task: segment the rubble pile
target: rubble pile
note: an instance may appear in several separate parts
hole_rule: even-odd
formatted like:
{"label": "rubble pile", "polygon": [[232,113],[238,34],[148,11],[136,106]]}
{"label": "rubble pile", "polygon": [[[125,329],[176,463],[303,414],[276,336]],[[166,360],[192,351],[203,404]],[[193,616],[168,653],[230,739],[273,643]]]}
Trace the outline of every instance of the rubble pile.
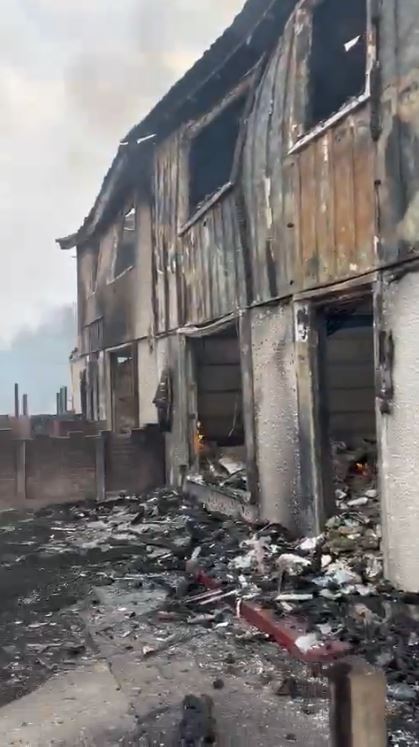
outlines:
{"label": "rubble pile", "polygon": [[[330,518],[321,536],[296,539],[281,526],[268,524],[254,528],[240,521],[209,513],[195,502],[170,489],[154,491],[140,499],[122,499],[73,510],[73,518],[83,531],[68,532],[64,541],[58,531],[51,544],[61,543],[84,548],[86,552],[121,552],[135,555],[129,576],[141,586],[145,577],[165,591],[165,601],[159,612],[159,623],[179,620],[191,626],[205,626],[234,631],[234,618],[230,609],[240,612],[240,601],[248,600],[270,609],[276,618],[302,617],[309,625],[305,646],[337,639],[349,642],[354,653],[385,669],[391,698],[412,713],[419,702],[419,596],[397,593],[383,578],[379,500],[376,483],[374,444],[352,451],[337,443],[334,449],[336,481],[336,515]],[[198,569],[204,570],[219,585],[214,591],[205,591],[195,582]],[[117,571],[109,582],[117,581]],[[47,553],[52,541],[44,548]]]}
{"label": "rubble pile", "polygon": [[192,473],[187,477],[196,482],[210,486],[215,486],[229,493],[243,494],[243,497],[249,497],[248,491],[247,474],[247,470],[245,460],[245,451],[244,447],[220,447],[216,444],[206,440],[202,435],[198,437],[199,439],[199,474]]}

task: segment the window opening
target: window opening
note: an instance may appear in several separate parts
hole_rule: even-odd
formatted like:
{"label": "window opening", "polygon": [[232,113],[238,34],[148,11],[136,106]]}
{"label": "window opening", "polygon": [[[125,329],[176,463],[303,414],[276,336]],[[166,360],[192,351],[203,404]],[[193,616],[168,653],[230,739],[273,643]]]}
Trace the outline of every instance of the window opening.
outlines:
{"label": "window opening", "polygon": [[323,0],[313,11],[312,46],[310,62],[310,72],[309,95],[310,101],[307,122],[307,130],[325,120],[338,111],[351,99],[361,95],[365,89],[367,65],[367,0]]}
{"label": "window opening", "polygon": [[128,211],[124,215],[122,225],[118,237],[113,275],[114,279],[133,266],[135,263],[136,229],[136,211],[134,207],[130,207]]}
{"label": "window opening", "polygon": [[231,180],[235,153],[242,118],[246,101],[246,96],[241,96],[228,105],[218,116],[201,130],[191,141],[189,157],[189,178],[190,190],[189,211],[191,216],[209,199]]}
{"label": "window opening", "polygon": [[138,396],[136,358],[131,347],[111,354],[112,411],[113,417],[113,430],[118,433],[128,433],[132,430],[138,427]]}

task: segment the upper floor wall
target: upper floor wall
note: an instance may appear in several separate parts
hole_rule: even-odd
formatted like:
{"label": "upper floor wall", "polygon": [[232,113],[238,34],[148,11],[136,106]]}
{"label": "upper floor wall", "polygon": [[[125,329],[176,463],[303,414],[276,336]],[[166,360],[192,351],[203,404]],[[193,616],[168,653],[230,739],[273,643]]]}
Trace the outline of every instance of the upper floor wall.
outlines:
{"label": "upper floor wall", "polygon": [[292,15],[263,76],[248,123],[242,174],[242,185],[248,221],[253,303],[317,287],[360,275],[417,256],[419,244],[419,1],[357,0],[347,4],[336,0],[302,0]]}
{"label": "upper floor wall", "polygon": [[252,302],[258,302],[327,284],[364,273],[374,268],[377,262],[376,251],[375,149],[372,130],[371,81],[376,57],[376,31],[368,3],[363,0],[343,4],[337,0],[324,0],[321,4],[308,0],[300,4],[290,19],[263,76],[248,123],[242,171],[242,186],[248,218],[250,254],[252,269]]}
{"label": "upper floor wall", "polygon": [[382,132],[378,145],[377,189],[380,202],[379,224],[380,228],[380,255],[383,265],[417,256],[419,249],[419,39],[419,0],[382,0],[380,14],[380,55],[382,80],[381,119]]}
{"label": "upper floor wall", "polygon": [[[360,275],[375,268],[380,260],[379,253],[376,167],[376,82],[379,19],[375,14],[373,0],[354,0],[347,4],[336,0],[304,0],[297,5],[268,61],[264,60],[224,101],[197,122],[187,123],[157,149],[155,161],[155,246],[157,331],[164,332],[187,323],[200,324],[233,312],[237,308]],[[232,140],[228,122],[216,133],[216,125],[234,101],[242,101],[239,126]],[[211,180],[217,162],[222,158],[229,168],[220,184]],[[200,189],[201,204],[194,199],[197,183],[209,174],[209,197]]]}
{"label": "upper floor wall", "polygon": [[[79,309],[82,350],[89,351],[98,334],[105,348],[153,334],[165,334],[187,324],[206,324],[251,304],[329,285],[417,255],[419,244],[419,54],[419,0],[350,0],[302,0],[293,12],[268,59],[264,59],[216,105],[195,121],[186,122],[154,148],[150,193],[137,203],[136,259],[132,268],[112,277],[118,221],[108,229],[100,244],[100,258],[95,271],[95,246],[79,249]],[[92,271],[97,274],[94,292],[91,287]]]}
{"label": "upper floor wall", "polygon": [[154,331],[152,300],[152,271],[151,218],[149,202],[134,195],[127,201],[124,209],[98,240],[78,248],[78,309],[79,349],[82,354],[92,353],[152,335]]}
{"label": "upper floor wall", "polygon": [[184,125],[156,149],[154,169],[154,240],[156,328],[158,333],[167,332],[185,324],[200,324],[222,317],[246,304],[246,287],[244,267],[244,235],[236,189],[245,130],[246,113],[255,82],[254,70],[214,108],[198,120]]}

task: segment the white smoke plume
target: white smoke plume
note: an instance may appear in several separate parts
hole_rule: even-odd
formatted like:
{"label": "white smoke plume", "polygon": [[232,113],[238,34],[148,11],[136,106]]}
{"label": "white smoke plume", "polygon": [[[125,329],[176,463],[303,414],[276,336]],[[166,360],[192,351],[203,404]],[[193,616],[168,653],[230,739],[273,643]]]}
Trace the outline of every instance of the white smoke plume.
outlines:
{"label": "white smoke plume", "polygon": [[0,231],[1,261],[0,284],[0,344],[11,339],[23,325],[36,325],[46,309],[75,300],[75,263],[71,253],[61,254],[54,244],[54,238],[76,229],[89,210],[121,137],[140,120],[169,87],[219,35],[242,7],[244,0],[2,0],[2,20],[0,26]]}

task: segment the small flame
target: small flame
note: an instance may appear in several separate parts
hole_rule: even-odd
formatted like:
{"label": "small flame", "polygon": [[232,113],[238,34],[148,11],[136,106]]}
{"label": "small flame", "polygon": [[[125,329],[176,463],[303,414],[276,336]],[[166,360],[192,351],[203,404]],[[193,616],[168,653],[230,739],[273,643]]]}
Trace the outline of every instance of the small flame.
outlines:
{"label": "small flame", "polygon": [[360,462],[356,462],[354,466],[354,472],[358,475],[362,476],[367,477],[369,476],[371,471],[369,466],[367,462],[364,463]]}
{"label": "small flame", "polygon": [[198,453],[202,453],[203,450],[205,445],[205,438],[204,434],[202,430],[202,425],[200,421],[197,421],[196,427],[195,438],[195,449]]}

